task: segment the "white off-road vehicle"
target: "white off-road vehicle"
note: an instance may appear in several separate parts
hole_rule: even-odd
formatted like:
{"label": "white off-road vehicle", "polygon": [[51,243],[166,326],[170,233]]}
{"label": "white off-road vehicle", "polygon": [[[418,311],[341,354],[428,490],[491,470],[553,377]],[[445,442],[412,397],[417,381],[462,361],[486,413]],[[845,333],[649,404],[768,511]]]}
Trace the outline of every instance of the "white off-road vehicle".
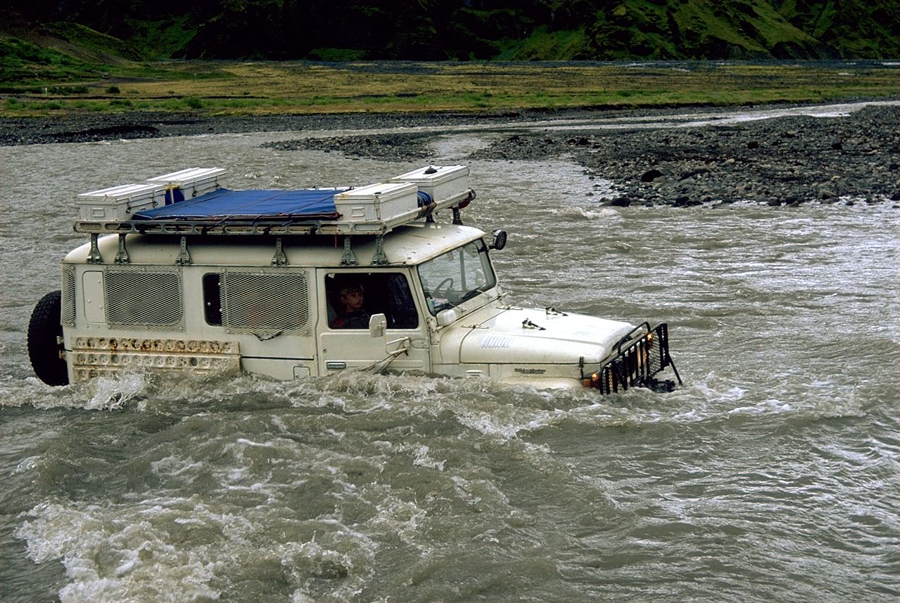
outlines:
{"label": "white off-road vehicle", "polygon": [[[675,382],[656,378],[667,367],[680,382],[670,355],[666,325],[631,324],[548,309],[524,309],[508,305],[493,269],[489,253],[505,246],[505,232],[487,233],[462,224],[460,213],[474,198],[465,166],[428,166],[381,183],[357,188],[316,188],[296,190],[229,190],[220,186],[224,169],[192,168],[131,184],[78,195],[77,232],[88,234],[91,240],[68,254],[62,262],[62,287],[37,302],[28,329],[28,353],[37,376],[55,386],[128,371],[253,372],[284,380],[326,375],[346,370],[409,372],[532,383],[541,387],[589,387],[607,393],[638,386],[671,388]],[[451,222],[437,222],[435,214],[450,209]]]}

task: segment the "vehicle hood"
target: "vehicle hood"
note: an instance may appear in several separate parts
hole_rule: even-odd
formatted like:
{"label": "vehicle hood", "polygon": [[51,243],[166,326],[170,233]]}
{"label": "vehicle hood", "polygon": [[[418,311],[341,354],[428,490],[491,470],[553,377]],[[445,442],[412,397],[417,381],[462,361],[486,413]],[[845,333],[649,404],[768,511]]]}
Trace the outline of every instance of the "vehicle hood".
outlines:
{"label": "vehicle hood", "polygon": [[568,364],[577,363],[582,356],[586,363],[598,363],[609,355],[614,345],[634,328],[628,323],[569,313],[564,314],[539,310],[508,308],[473,327],[468,327],[469,332],[461,338],[459,352],[460,361],[464,363]]}

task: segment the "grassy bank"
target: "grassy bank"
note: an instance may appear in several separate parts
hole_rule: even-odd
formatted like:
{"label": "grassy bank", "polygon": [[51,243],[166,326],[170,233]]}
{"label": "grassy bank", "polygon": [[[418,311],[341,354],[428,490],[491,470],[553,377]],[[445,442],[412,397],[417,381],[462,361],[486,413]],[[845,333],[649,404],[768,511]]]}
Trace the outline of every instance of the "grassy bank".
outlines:
{"label": "grassy bank", "polygon": [[488,111],[617,107],[642,107],[707,104],[714,105],[833,101],[861,97],[898,97],[898,68],[874,63],[852,65],[837,63],[682,63],[608,64],[586,63],[386,63],[219,62],[191,61],[112,65],[107,72],[88,71],[61,79],[47,79],[37,74],[0,90],[0,117],[65,115],[76,112],[188,111],[219,115],[303,114],[357,112]]}

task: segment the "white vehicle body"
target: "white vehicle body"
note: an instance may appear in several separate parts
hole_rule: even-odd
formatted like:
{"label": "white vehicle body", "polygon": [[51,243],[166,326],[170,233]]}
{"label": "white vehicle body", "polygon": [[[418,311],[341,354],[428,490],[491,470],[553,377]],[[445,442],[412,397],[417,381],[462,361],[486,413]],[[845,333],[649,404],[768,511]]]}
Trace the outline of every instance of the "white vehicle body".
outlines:
{"label": "white vehicle body", "polygon": [[[122,210],[122,192],[132,205],[152,203],[179,209],[176,190],[189,190],[198,198],[218,188],[219,170],[194,169],[159,177],[157,181],[187,173],[194,180],[161,190],[133,185],[86,194],[76,230],[91,234],[91,241],[69,253],[63,261],[61,292],[54,310],[44,299],[36,308],[29,331],[29,351],[36,373],[48,383],[60,384],[128,371],[155,370],[209,372],[247,371],[285,380],[333,374],[343,370],[397,371],[533,383],[542,387],[594,387],[606,392],[656,382],[654,375],[671,364],[665,326],[647,327],[553,310],[530,310],[509,306],[490,263],[491,236],[459,222],[459,210],[475,197],[465,184],[466,167],[446,166],[413,171],[389,183],[356,189],[314,189],[337,199],[340,216],[304,220],[238,219],[225,224],[218,215],[213,219],[138,219],[132,206]],[[432,221],[435,209],[453,209],[453,224]],[[429,193],[424,204],[408,201],[409,187]],[[349,196],[358,207],[341,206],[340,199]],[[59,349],[53,350],[49,331],[53,331]],[[103,200],[113,190],[111,204]]]}

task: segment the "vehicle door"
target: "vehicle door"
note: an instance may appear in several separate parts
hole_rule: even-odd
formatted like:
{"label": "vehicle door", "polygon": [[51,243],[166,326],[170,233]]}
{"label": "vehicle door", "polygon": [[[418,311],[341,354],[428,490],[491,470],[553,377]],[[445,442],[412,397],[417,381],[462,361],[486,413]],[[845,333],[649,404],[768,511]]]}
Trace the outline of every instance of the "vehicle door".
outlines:
{"label": "vehicle door", "polygon": [[319,368],[320,375],[346,369],[355,369],[426,372],[430,371],[430,358],[426,322],[413,294],[411,275],[406,270],[339,270],[319,269],[317,273],[320,309],[327,308],[327,317],[321,311],[317,329]]}
{"label": "vehicle door", "polygon": [[250,372],[266,374],[281,379],[309,376],[315,368],[315,313],[310,311],[310,300],[315,301],[314,272],[306,268],[280,267],[253,268],[249,267],[215,268],[191,268],[201,272],[205,320],[200,334],[205,338],[239,342],[243,369]]}

